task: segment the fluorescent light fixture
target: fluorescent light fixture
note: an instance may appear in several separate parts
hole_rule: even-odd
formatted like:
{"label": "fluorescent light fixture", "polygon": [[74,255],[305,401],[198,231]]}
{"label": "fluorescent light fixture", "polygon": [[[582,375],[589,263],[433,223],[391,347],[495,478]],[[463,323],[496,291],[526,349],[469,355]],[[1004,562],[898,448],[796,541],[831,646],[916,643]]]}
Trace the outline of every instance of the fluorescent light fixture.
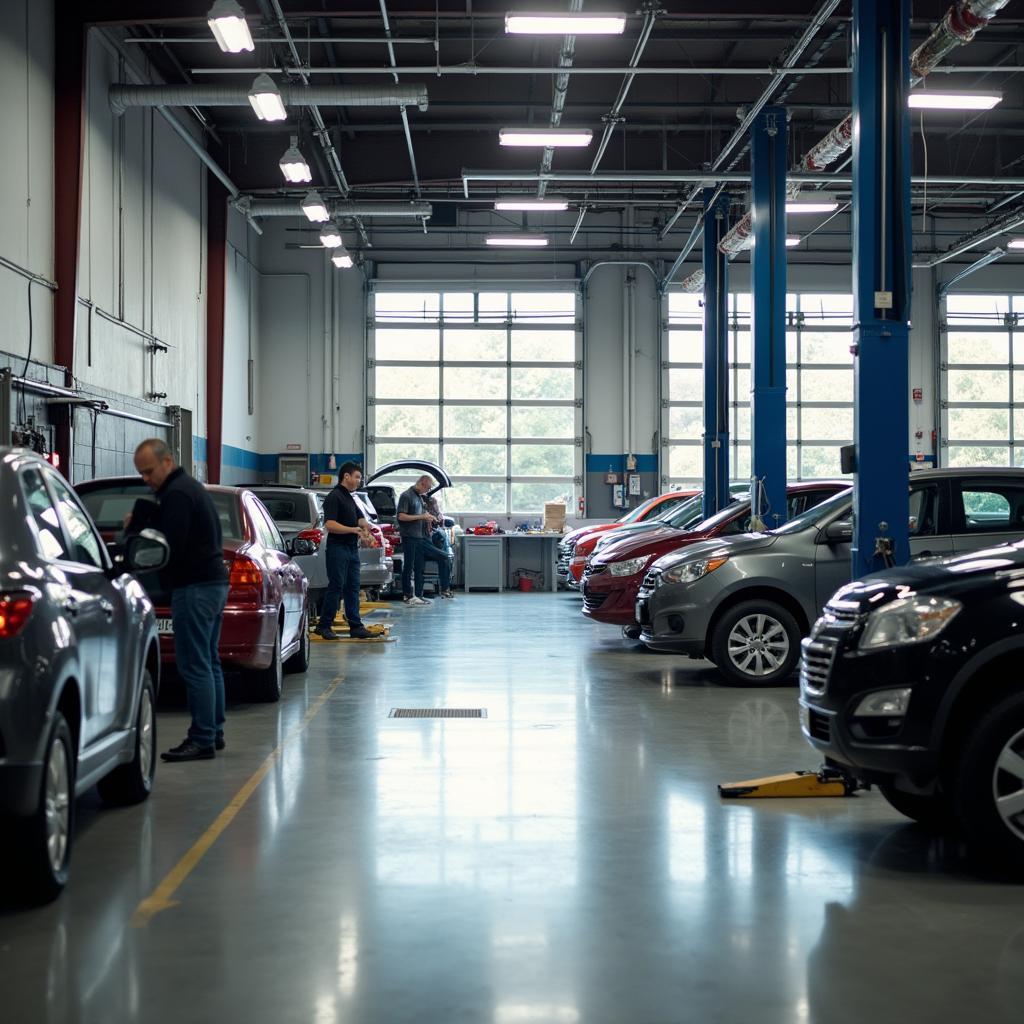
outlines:
{"label": "fluorescent light fixture", "polygon": [[787,199],[786,210],[787,214],[814,213],[830,213],[838,209],[839,203],[835,200],[819,198],[808,198],[804,196],[798,196],[794,199]]}
{"label": "fluorescent light fixture", "polygon": [[216,0],[208,14],[208,24],[222,52],[236,53],[244,51],[253,52],[254,43],[241,5],[233,0]]}
{"label": "fluorescent light fixture", "polygon": [[320,240],[323,246],[333,249],[342,246],[342,240],[339,229],[334,222],[329,220],[322,227],[320,233]]}
{"label": "fluorescent light fixture", "polygon": [[568,210],[568,201],[564,199],[552,198],[545,199],[533,198],[524,198],[522,199],[515,199],[497,200],[494,205],[495,211],[544,211],[561,212]]}
{"label": "fluorescent light fixture", "polygon": [[909,107],[913,109],[952,110],[990,110],[1002,101],[1002,95],[998,93],[951,92],[947,91],[916,90],[911,92],[908,99]]}
{"label": "fluorescent light fixture", "polygon": [[1012,239],[1007,243],[1007,248],[1014,250],[1024,250],[1024,237]]}
{"label": "fluorescent light fixture", "polygon": [[786,247],[789,248],[797,247],[801,244],[802,238],[798,236],[787,236],[785,242]]}
{"label": "fluorescent light fixture", "polygon": [[347,269],[353,267],[354,264],[351,256],[342,245],[331,255],[331,261],[338,269]]}
{"label": "fluorescent light fixture", "polygon": [[571,13],[529,12],[511,12],[506,14],[505,25],[506,33],[513,34],[603,35],[622,34],[626,24],[626,16],[621,14]]}
{"label": "fluorescent light fixture", "polygon": [[585,147],[590,145],[594,133],[588,129],[538,128],[502,128],[499,132],[499,142],[503,146],[540,147]]}
{"label": "fluorescent light fixture", "polygon": [[316,223],[328,221],[330,218],[329,212],[324,201],[317,191],[311,189],[305,196],[301,203],[301,207],[306,216],[311,222]]}
{"label": "fluorescent light fixture", "polygon": [[287,114],[277,86],[266,73],[261,73],[256,77],[248,94],[248,99],[259,119],[270,122],[286,120]]}
{"label": "fluorescent light fixture", "polygon": [[513,235],[491,235],[486,237],[485,241],[488,246],[507,247],[546,247],[549,243],[548,237],[543,235],[517,234]]}
{"label": "fluorescent light fixture", "polygon": [[307,183],[311,181],[311,171],[307,162],[297,147],[297,137],[292,136],[290,145],[278,163],[286,181],[293,183]]}

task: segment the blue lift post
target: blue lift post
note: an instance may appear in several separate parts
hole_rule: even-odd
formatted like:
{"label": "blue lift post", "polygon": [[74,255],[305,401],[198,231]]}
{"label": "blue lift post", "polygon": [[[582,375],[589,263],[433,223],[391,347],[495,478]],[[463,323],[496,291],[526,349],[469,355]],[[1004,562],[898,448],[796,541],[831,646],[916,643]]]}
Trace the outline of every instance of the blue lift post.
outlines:
{"label": "blue lift post", "polygon": [[727,259],[719,250],[719,242],[729,228],[730,197],[724,193],[715,198],[715,189],[705,189],[703,194],[704,208],[703,267],[705,278],[704,303],[704,396],[703,409],[704,427],[703,444],[704,466],[703,512],[705,519],[726,507],[729,501],[729,442],[728,424],[729,402],[728,376]]}
{"label": "blue lift post", "polygon": [[764,107],[752,126],[753,235],[752,270],[753,314],[752,323],[751,466],[753,509],[769,529],[782,524],[787,518],[786,484],[786,341],[785,318],[786,290],[786,165],[787,145],[786,116],[783,107]]}
{"label": "blue lift post", "polygon": [[854,532],[852,550],[852,572],[854,579],[889,565],[908,562],[909,381],[908,350],[911,291],[910,126],[908,107],[910,0],[855,0],[853,9],[853,247],[855,410]]}

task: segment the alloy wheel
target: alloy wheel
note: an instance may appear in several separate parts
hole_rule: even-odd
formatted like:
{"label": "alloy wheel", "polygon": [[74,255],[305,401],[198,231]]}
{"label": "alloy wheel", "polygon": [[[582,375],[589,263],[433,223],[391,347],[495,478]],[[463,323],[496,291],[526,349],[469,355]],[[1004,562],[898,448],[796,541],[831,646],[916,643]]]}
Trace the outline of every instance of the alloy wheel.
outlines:
{"label": "alloy wheel", "polygon": [[62,740],[58,739],[52,743],[46,766],[45,797],[45,820],[47,852],[51,869],[56,874],[63,870],[67,854],[69,839],[71,806],[70,777],[67,748]]}
{"label": "alloy wheel", "polygon": [[152,775],[154,752],[154,716],[152,699],[148,687],[144,687],[141,697],[141,703],[139,717],[139,769],[142,780],[147,783]]}
{"label": "alloy wheel", "polygon": [[993,794],[998,812],[1007,828],[1020,839],[1024,839],[1024,729],[1012,737],[1005,745],[997,758],[993,774]]}
{"label": "alloy wheel", "polygon": [[790,649],[790,641],[784,626],[772,616],[763,613],[745,616],[737,621],[728,637],[728,654],[731,661],[740,672],[754,676],[766,676],[779,670],[787,659]]}

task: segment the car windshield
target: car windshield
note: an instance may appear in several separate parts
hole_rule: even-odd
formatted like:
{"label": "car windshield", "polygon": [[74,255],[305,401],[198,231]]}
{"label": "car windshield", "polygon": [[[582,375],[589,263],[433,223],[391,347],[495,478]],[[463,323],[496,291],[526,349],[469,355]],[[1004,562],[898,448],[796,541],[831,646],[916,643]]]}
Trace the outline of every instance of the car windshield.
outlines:
{"label": "car windshield", "polygon": [[783,525],[768,532],[774,535],[782,535],[796,533],[830,518],[850,505],[852,489],[846,489],[823,502],[806,510]]}
{"label": "car windshield", "polygon": [[308,497],[304,492],[271,492],[260,490],[256,493],[274,520],[279,523],[286,522],[310,523],[312,519]]}
{"label": "car windshield", "polygon": [[741,510],[739,501],[733,500],[730,505],[704,520],[700,521],[691,528],[695,532],[710,532],[733,519],[738,515],[748,514],[750,507],[748,503]]}
{"label": "car windshield", "polygon": [[239,499],[237,493],[230,491],[208,491],[220,521],[224,540],[236,542],[244,540],[244,532],[242,528],[239,506]]}
{"label": "car windshield", "polygon": [[139,479],[139,483],[112,485],[108,488],[90,490],[78,495],[99,529],[105,531],[118,530],[122,528],[125,517],[132,512],[136,502],[141,499],[156,504],[156,497],[146,484]]}
{"label": "car windshield", "polygon": [[702,522],[703,510],[703,496],[699,494],[688,499],[661,520],[666,524],[680,530],[689,531],[699,529],[703,530],[708,523],[717,523],[718,517],[723,516],[730,517],[735,511],[732,506],[736,504],[735,495],[729,506],[713,516]]}

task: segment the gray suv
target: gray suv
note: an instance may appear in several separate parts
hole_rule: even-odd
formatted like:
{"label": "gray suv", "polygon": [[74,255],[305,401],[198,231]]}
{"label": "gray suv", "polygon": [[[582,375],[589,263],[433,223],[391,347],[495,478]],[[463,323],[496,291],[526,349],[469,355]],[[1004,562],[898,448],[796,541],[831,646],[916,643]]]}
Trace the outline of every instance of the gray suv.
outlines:
{"label": "gray suv", "polygon": [[25,450],[0,448],[0,651],[0,826],[4,855],[13,856],[16,869],[6,875],[19,892],[39,901],[55,897],[66,883],[74,828],[75,797],[96,784],[105,801],[130,804],[146,799],[153,784],[156,725],[154,711],[161,664],[153,605],[132,571],[155,570],[165,566],[169,552],[162,535],[147,530],[121,547],[106,548],[96,527],[63,477],[41,458]]}
{"label": "gray suv", "polygon": [[[641,641],[654,650],[683,652],[693,657],[710,659],[730,683],[772,685],[790,676],[800,655],[800,642],[836,590],[851,581],[852,491],[847,491],[798,516],[775,531],[705,542],[656,561],[646,576],[637,598],[636,617],[642,628]],[[984,468],[919,471],[910,476],[910,550],[914,560],[970,551],[1019,540],[1024,534],[1024,469]]]}

